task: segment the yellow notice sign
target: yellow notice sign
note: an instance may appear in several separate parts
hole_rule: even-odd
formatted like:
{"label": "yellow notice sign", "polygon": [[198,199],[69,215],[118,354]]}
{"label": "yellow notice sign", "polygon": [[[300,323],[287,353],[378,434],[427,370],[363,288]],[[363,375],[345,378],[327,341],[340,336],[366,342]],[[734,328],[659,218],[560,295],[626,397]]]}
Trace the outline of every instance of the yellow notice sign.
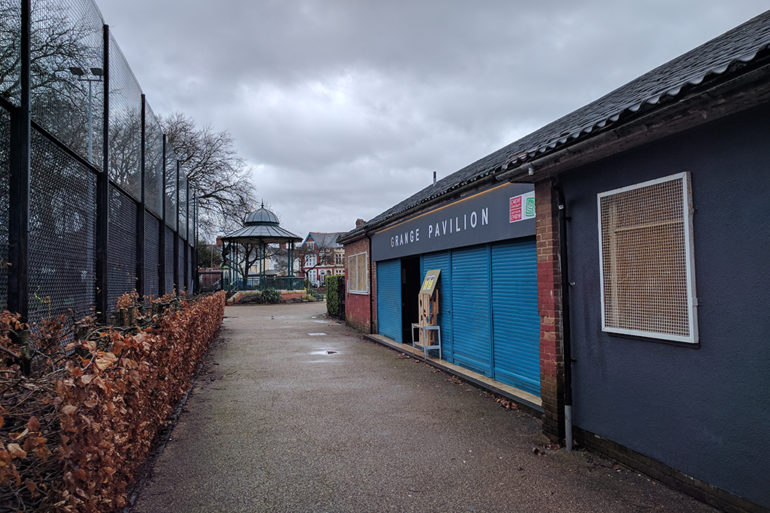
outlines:
{"label": "yellow notice sign", "polygon": [[439,279],[440,273],[440,269],[435,270],[428,270],[426,273],[420,292],[420,294],[425,294],[431,296],[435,290]]}

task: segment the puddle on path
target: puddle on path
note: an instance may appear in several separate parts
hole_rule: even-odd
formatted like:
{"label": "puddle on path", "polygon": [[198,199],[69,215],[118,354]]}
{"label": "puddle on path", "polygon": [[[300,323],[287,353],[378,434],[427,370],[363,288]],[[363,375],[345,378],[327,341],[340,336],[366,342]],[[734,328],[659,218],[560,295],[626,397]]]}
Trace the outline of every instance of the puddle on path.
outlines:
{"label": "puddle on path", "polygon": [[310,336],[326,336],[327,334],[323,332],[312,332],[307,334]]}
{"label": "puddle on path", "polygon": [[320,350],[316,351],[313,351],[308,354],[315,355],[330,355],[339,353],[337,351],[329,350]]}

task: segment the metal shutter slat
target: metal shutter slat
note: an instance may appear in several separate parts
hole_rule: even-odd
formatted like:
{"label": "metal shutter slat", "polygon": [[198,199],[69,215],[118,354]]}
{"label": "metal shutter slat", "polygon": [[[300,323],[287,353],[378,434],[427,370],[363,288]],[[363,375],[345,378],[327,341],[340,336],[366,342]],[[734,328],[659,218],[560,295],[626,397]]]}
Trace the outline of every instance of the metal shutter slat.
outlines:
{"label": "metal shutter slat", "polygon": [[489,292],[490,272],[490,246],[482,246],[452,251],[451,268],[453,329],[453,351],[454,363],[490,377],[492,376],[492,336],[490,322],[490,296]]}
{"label": "metal shutter slat", "polygon": [[399,259],[377,263],[377,314],[378,332],[398,342],[402,342],[402,331],[401,278],[401,263]]}
{"label": "metal shutter slat", "polygon": [[494,245],[492,249],[492,271],[493,279],[492,296],[494,348],[494,376],[496,380],[503,382],[535,395],[540,396],[539,327],[539,319],[537,305],[536,254],[535,239],[523,240]]}

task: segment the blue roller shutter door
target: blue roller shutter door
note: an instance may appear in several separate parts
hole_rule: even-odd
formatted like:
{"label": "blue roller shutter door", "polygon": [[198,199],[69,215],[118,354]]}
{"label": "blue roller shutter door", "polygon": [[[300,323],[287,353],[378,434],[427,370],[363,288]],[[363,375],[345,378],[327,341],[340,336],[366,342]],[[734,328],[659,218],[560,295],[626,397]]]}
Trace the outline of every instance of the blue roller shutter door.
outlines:
{"label": "blue roller shutter door", "polygon": [[492,246],[492,267],[493,285],[492,290],[494,353],[494,378],[498,380],[540,397],[539,328],[539,320],[537,304],[536,248],[534,238],[499,244]]}
{"label": "blue roller shutter door", "polygon": [[452,251],[451,263],[452,305],[453,322],[452,331],[454,341],[453,348],[454,363],[490,377],[492,376],[492,345],[490,295],[490,246],[482,246]]}
{"label": "blue roller shutter door", "polygon": [[424,255],[421,260],[421,281],[424,280],[425,275],[428,270],[439,269],[441,272],[439,280],[439,314],[438,318],[441,331],[442,345],[442,358],[450,363],[453,362],[452,309],[451,255],[449,251]]}
{"label": "blue roller shutter door", "polygon": [[401,292],[401,264],[400,260],[377,262],[377,324],[379,333],[398,342],[402,342],[402,315]]}

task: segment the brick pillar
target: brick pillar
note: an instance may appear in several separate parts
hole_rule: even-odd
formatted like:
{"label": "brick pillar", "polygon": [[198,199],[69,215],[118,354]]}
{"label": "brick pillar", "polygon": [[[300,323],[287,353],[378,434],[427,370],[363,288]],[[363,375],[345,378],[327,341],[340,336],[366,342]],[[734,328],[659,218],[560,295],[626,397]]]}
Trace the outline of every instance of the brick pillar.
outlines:
{"label": "brick pillar", "polygon": [[535,183],[536,212],[537,281],[538,285],[538,308],[540,319],[540,354],[541,396],[544,410],[543,431],[548,437],[561,440],[564,436],[563,396],[564,386],[564,372],[562,342],[561,268],[560,263],[557,199],[551,178]]}
{"label": "brick pillar", "polygon": [[[371,314],[371,333],[378,333],[377,303],[377,268],[376,264],[370,257],[370,284],[371,306],[372,311]],[[369,239],[369,246],[371,249],[371,239]],[[368,254],[371,256],[371,252]]]}

